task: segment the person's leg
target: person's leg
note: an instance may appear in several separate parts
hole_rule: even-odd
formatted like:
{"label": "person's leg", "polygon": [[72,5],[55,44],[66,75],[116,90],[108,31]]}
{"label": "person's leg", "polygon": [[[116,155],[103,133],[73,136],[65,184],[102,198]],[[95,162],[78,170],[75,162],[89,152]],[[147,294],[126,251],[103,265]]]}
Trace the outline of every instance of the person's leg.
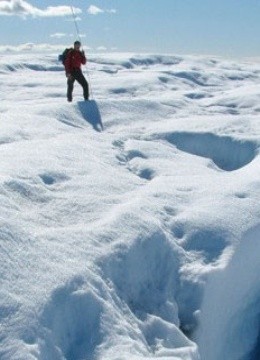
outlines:
{"label": "person's leg", "polygon": [[72,94],[74,86],[75,79],[73,78],[69,78],[67,81],[67,98],[70,103],[72,100]]}
{"label": "person's leg", "polygon": [[89,87],[88,83],[83,74],[81,71],[78,71],[75,78],[79,83],[82,86],[83,90],[83,95],[85,100],[88,100],[89,98]]}

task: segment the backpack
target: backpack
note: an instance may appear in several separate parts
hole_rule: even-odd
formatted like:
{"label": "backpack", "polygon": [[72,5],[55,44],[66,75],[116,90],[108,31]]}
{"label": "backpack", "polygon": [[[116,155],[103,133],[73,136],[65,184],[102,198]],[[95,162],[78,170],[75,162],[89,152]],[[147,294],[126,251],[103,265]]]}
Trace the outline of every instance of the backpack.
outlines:
{"label": "backpack", "polygon": [[70,52],[74,49],[70,48],[66,48],[63,52],[63,53],[58,56],[58,60],[64,64],[62,65],[65,65],[65,61],[67,56],[69,53]]}

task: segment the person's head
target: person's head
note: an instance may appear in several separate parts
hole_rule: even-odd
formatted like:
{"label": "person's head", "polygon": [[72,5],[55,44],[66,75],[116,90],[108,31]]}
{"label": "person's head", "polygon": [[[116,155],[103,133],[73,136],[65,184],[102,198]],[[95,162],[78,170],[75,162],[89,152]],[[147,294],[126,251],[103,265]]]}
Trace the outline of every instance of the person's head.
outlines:
{"label": "person's head", "polygon": [[81,45],[80,41],[75,41],[74,44],[74,49],[76,50],[80,50]]}

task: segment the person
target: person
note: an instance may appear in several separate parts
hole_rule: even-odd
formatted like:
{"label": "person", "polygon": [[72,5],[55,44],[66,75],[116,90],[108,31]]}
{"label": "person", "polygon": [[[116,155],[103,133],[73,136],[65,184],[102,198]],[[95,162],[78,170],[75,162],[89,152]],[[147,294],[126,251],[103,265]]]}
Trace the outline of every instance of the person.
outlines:
{"label": "person", "polygon": [[83,74],[81,69],[81,65],[85,65],[87,60],[84,51],[80,51],[81,45],[80,41],[74,41],[74,48],[69,51],[66,57],[64,65],[65,65],[65,68],[67,80],[67,99],[70,103],[72,100],[72,96],[74,85],[75,79],[82,86],[83,90],[83,95],[85,100],[89,100],[89,87],[88,83]]}

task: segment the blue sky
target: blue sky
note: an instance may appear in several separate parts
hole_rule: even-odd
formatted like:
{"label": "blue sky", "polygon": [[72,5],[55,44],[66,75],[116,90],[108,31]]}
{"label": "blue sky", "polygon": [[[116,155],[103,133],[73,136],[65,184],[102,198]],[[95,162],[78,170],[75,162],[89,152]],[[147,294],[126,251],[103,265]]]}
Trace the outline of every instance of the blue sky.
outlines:
{"label": "blue sky", "polygon": [[101,47],[109,50],[143,52],[151,52],[189,54],[209,54],[233,56],[260,56],[260,0],[95,0],[91,1],[79,0],[25,0],[0,0],[0,45],[18,45],[26,43],[70,44],[75,38],[75,29],[71,17],[69,7],[73,6],[79,18],[78,24],[84,44],[95,50]]}

